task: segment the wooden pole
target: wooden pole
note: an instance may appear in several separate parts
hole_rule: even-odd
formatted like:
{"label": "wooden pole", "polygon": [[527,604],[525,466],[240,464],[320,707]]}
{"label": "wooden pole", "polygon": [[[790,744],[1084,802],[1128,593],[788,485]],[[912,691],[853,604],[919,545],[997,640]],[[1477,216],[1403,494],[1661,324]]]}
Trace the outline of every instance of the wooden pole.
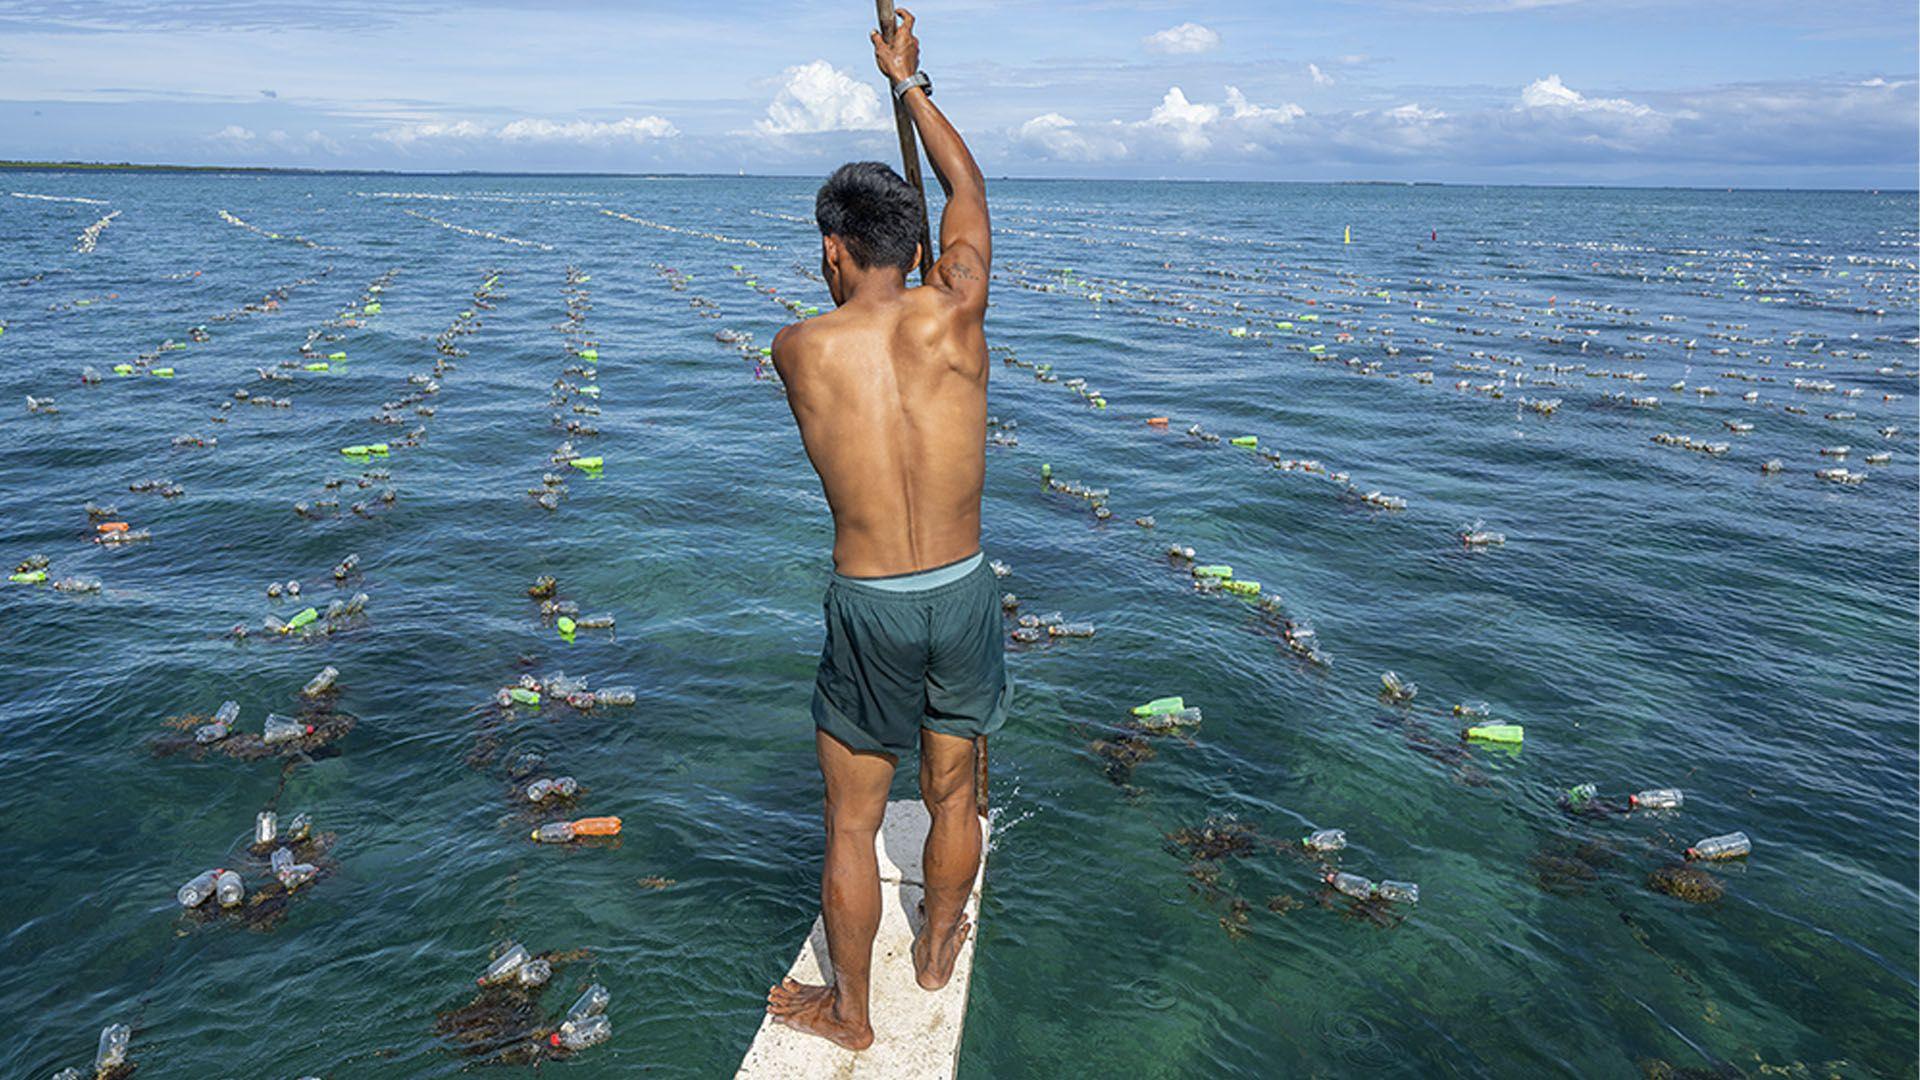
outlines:
{"label": "wooden pole", "polygon": [[[921,194],[920,229],[921,257],[919,267],[923,284],[932,266],[934,259],[925,200],[925,192],[920,165],[920,155],[911,118],[902,100],[893,97],[894,113],[903,163],[904,177]],[[896,27],[896,14],[893,0],[875,0],[880,32],[885,40],[890,42]]]}

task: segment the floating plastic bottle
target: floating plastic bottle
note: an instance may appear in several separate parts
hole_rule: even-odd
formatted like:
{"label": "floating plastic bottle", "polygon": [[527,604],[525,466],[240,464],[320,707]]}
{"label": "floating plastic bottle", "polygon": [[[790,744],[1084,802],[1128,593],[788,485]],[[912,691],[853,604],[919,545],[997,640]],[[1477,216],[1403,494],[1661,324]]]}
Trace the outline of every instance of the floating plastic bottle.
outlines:
{"label": "floating plastic bottle", "polygon": [[1370,880],[1362,876],[1346,872],[1335,872],[1327,875],[1324,880],[1337,891],[1352,898],[1364,900],[1373,897],[1374,885]]}
{"label": "floating plastic bottle", "polygon": [[535,841],[541,843],[569,843],[575,838],[572,822],[561,821],[545,823],[532,832],[531,837]]}
{"label": "floating plastic bottle", "polygon": [[219,741],[227,737],[231,732],[231,723],[217,718],[212,722],[201,725],[194,730],[194,738],[196,743],[202,745],[208,745]]}
{"label": "floating plastic bottle", "polygon": [[1396,672],[1389,670],[1381,676],[1381,695],[1395,703],[1411,702],[1417,694],[1418,689],[1417,684],[1404,681]]}
{"label": "floating plastic bottle", "polygon": [[105,1027],[100,1035],[94,1066],[96,1074],[119,1067],[126,1062],[131,1036],[131,1028],[122,1022]]}
{"label": "floating plastic bottle", "polygon": [[552,973],[551,963],[544,959],[534,959],[520,966],[514,975],[518,985],[525,988],[534,988],[543,986],[550,980]]}
{"label": "floating plastic bottle", "polygon": [[360,558],[357,554],[350,554],[334,567],[332,573],[335,580],[343,580],[358,568]]}
{"label": "floating plastic bottle", "polygon": [[69,1066],[52,1075],[51,1080],[85,1080],[85,1076],[78,1067]]}
{"label": "floating plastic bottle", "polygon": [[317,874],[317,867],[307,863],[294,863],[278,876],[282,885],[290,891],[312,880]]}
{"label": "floating plastic bottle", "polygon": [[554,793],[554,781],[550,779],[541,779],[534,782],[527,787],[525,794],[528,801],[537,803],[543,801]]}
{"label": "floating plastic bottle", "polygon": [[572,776],[561,776],[553,779],[552,795],[569,799],[577,794],[579,787],[577,781]]}
{"label": "floating plastic bottle", "polygon": [[302,689],[302,695],[309,697],[315,697],[325,693],[333,688],[339,673],[335,667],[327,665],[308,682]]}
{"label": "floating plastic bottle", "polygon": [[176,895],[180,905],[186,908],[197,908],[214,894],[216,877],[220,874],[218,870],[206,870],[196,876],[179,888]]}
{"label": "floating plastic bottle", "polygon": [[1136,716],[1149,716],[1163,713],[1178,712],[1186,707],[1182,696],[1170,696],[1158,698],[1132,708],[1132,714]]}
{"label": "floating plastic bottle", "polygon": [[319,618],[318,608],[308,607],[296,614],[285,623],[281,633],[292,633],[312,623]]}
{"label": "floating plastic bottle", "polygon": [[1682,790],[1673,788],[1660,788],[1644,790],[1629,797],[1629,807],[1636,809],[1677,809],[1683,804],[1684,798]]}
{"label": "floating plastic bottle", "polygon": [[1568,808],[1577,811],[1586,809],[1598,796],[1597,785],[1589,782],[1580,784],[1568,789],[1565,795],[1565,802]]}
{"label": "floating plastic bottle", "polygon": [[1089,638],[1095,635],[1096,630],[1094,624],[1087,622],[1058,623],[1048,627],[1049,636],[1060,637],[1074,637]]}
{"label": "floating plastic bottle", "polygon": [[517,943],[513,943],[507,950],[489,964],[483,973],[476,981],[481,986],[493,985],[507,980],[515,975],[519,968],[531,958],[526,949]]}
{"label": "floating plastic bottle", "polygon": [[265,744],[272,745],[301,738],[314,732],[313,726],[285,716],[270,713],[264,722],[262,739]]}
{"label": "floating plastic bottle", "polygon": [[1142,718],[1142,725],[1152,730],[1170,730],[1181,727],[1191,727],[1200,725],[1203,719],[1202,711],[1197,705],[1174,710],[1149,714]]}
{"label": "floating plastic bottle", "polygon": [[1485,701],[1471,700],[1456,704],[1452,708],[1452,712],[1455,716],[1471,718],[1481,718],[1490,715],[1490,707]]}
{"label": "floating plastic bottle", "polygon": [[1400,903],[1417,904],[1419,899],[1419,886],[1413,883],[1383,880],[1375,888],[1375,896],[1380,899]]}
{"label": "floating plastic bottle", "polygon": [[1302,840],[1302,846],[1307,850],[1317,852],[1329,852],[1344,849],[1347,842],[1345,832],[1340,829],[1321,829],[1312,833]]}
{"label": "floating plastic bottle", "polygon": [[278,821],[276,812],[271,810],[264,810],[257,813],[254,843],[262,846],[271,844],[275,841],[278,831]]}
{"label": "floating plastic bottle", "polygon": [[594,983],[587,988],[568,1010],[567,1020],[577,1022],[604,1013],[610,1002],[610,993],[602,984]]}
{"label": "floating plastic bottle", "polygon": [[594,696],[596,705],[619,706],[633,706],[637,700],[637,693],[633,688],[621,686],[604,688],[595,692]]}
{"label": "floating plastic bottle", "polygon": [[237,872],[230,870],[222,870],[217,875],[215,881],[215,894],[221,907],[230,908],[238,905],[244,900],[245,892],[243,881]]}
{"label": "floating plastic bottle", "polygon": [[310,839],[312,827],[311,815],[305,812],[294,815],[282,833],[283,837],[287,842],[296,843]]}
{"label": "floating plastic bottle", "polygon": [[576,1051],[591,1047],[607,1040],[611,1034],[611,1021],[603,1014],[597,1014],[577,1021],[569,1020],[563,1023],[560,1028],[550,1036],[550,1045]]}
{"label": "floating plastic bottle", "polygon": [[1524,741],[1524,726],[1509,724],[1491,724],[1469,727],[1464,734],[1467,739],[1517,744]]}
{"label": "floating plastic bottle", "polygon": [[270,869],[277,876],[282,876],[294,865],[296,861],[291,849],[283,846],[274,850],[270,857]]}
{"label": "floating plastic bottle", "polygon": [[1751,843],[1745,832],[1736,832],[1705,838],[1685,850],[1686,858],[1693,860],[1719,860],[1747,856],[1751,851]]}

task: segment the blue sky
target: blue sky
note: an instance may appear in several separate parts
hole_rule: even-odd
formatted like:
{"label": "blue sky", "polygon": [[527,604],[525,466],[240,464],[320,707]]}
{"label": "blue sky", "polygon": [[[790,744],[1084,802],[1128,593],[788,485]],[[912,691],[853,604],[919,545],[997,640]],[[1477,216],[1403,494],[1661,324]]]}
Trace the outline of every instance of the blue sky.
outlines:
{"label": "blue sky", "polygon": [[[1915,187],[1919,123],[1915,0],[1348,0],[1230,5],[1118,0],[923,0],[914,6],[938,100],[969,138],[990,175]],[[0,0],[0,157],[400,169],[820,172],[850,157],[892,157],[891,121],[865,37],[873,11],[867,0],[695,2],[354,0],[294,4],[236,0]]]}

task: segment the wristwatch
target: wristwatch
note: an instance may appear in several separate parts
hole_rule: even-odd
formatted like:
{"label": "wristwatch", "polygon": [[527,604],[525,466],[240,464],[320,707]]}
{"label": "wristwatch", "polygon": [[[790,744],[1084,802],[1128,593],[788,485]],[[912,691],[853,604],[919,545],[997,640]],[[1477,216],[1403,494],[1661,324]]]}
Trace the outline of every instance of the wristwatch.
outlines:
{"label": "wristwatch", "polygon": [[922,71],[915,74],[892,85],[892,95],[896,101],[901,100],[906,92],[916,86],[920,87],[930,98],[932,93],[932,83],[929,77]]}

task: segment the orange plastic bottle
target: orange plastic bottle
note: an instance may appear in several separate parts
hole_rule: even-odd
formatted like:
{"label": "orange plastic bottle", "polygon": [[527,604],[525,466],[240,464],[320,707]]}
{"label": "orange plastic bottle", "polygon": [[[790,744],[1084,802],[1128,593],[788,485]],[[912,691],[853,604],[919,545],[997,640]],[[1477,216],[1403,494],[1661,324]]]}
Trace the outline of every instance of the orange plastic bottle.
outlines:
{"label": "orange plastic bottle", "polygon": [[106,534],[124,532],[128,531],[130,525],[126,522],[114,521],[96,524],[97,533]]}
{"label": "orange plastic bottle", "polygon": [[572,822],[574,836],[613,836],[621,834],[622,820],[616,816],[581,818]]}

